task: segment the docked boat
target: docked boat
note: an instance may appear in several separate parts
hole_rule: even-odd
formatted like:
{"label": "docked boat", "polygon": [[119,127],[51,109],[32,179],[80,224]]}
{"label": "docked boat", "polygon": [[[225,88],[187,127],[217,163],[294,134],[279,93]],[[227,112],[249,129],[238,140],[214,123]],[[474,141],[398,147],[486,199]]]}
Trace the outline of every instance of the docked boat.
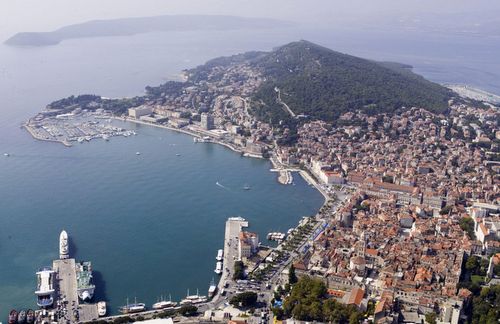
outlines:
{"label": "docked boat", "polygon": [[220,261],[218,261],[216,265],[216,270],[215,268],[214,272],[219,275],[222,274],[223,270],[223,263]]}
{"label": "docked boat", "polygon": [[172,308],[176,306],[177,306],[177,302],[173,302],[170,296],[170,300],[167,301],[162,298],[161,299],[161,300],[152,305],[152,308],[155,309],[159,309]]}
{"label": "docked boat", "polygon": [[56,273],[49,267],[45,267],[40,270],[36,273],[37,277],[37,290],[34,292],[37,296],[37,305],[43,308],[52,306],[54,301],[54,297],[55,289],[54,290],[55,275]]}
{"label": "docked boat", "polygon": [[17,323],[22,324],[26,323],[27,314],[25,310],[21,310],[18,314]]}
{"label": "docked boat", "polygon": [[98,315],[98,316],[102,317],[105,316],[107,311],[106,307],[106,303],[107,302],[101,301],[97,303]]}
{"label": "docked boat", "polygon": [[8,317],[8,322],[9,324],[13,324],[17,323],[18,315],[17,311],[15,310],[11,310]]}
{"label": "docked boat", "polygon": [[223,259],[223,249],[219,249],[217,254],[216,259],[218,261],[222,261]]}
{"label": "docked boat", "polygon": [[196,295],[189,295],[189,291],[188,289],[188,293],[185,299],[181,300],[180,305],[198,304],[207,302],[208,300],[206,296],[199,295],[198,290]]}
{"label": "docked boat", "polygon": [[88,301],[92,299],[94,294],[95,286],[92,282],[92,266],[90,261],[81,262],[76,264],[76,268],[77,288],[78,297],[83,301]]}
{"label": "docked boat", "polygon": [[135,301],[133,304],[129,304],[127,298],[127,304],[119,309],[121,313],[126,314],[142,312],[142,311],[146,310],[146,307],[144,303],[137,303],[137,302],[136,298]]}
{"label": "docked boat", "polygon": [[215,295],[217,289],[217,285],[216,287],[213,277],[212,279],[208,290],[208,298],[213,298]]}
{"label": "docked boat", "polygon": [[66,231],[64,229],[60,234],[59,249],[60,247],[60,259],[65,259],[69,258],[69,253],[68,236]]}
{"label": "docked boat", "polygon": [[35,312],[31,309],[30,308],[27,312],[26,319],[27,324],[31,324],[35,322]]}

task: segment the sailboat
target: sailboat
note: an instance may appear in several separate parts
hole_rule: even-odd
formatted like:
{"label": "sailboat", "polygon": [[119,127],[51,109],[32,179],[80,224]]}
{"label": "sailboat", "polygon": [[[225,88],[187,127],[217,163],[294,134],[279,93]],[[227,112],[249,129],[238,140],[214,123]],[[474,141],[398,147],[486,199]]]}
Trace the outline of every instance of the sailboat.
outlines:
{"label": "sailboat", "polygon": [[163,296],[161,296],[160,300],[156,303],[152,305],[152,308],[155,309],[160,309],[169,308],[177,306],[177,303],[172,301],[171,299],[171,295],[169,295],[169,300],[167,301],[163,299]]}
{"label": "sailboat", "polygon": [[143,303],[137,303],[137,298],[135,298],[135,300],[133,304],[129,304],[129,301],[127,297],[127,304],[124,306],[120,307],[120,312],[124,314],[135,313],[144,311],[146,308],[145,304]]}

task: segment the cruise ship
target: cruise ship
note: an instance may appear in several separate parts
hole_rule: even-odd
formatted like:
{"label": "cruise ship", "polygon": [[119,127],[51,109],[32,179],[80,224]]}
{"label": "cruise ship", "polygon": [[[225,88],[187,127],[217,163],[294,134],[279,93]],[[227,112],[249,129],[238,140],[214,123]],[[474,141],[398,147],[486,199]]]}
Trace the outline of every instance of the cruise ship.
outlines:
{"label": "cruise ship", "polygon": [[54,288],[55,276],[55,272],[50,267],[46,267],[41,269],[36,273],[37,277],[37,290],[34,292],[37,296],[37,305],[40,307],[49,307],[53,305],[54,299],[54,295],[55,291]]}
{"label": "cruise ship", "polygon": [[76,268],[77,288],[78,297],[83,301],[88,301],[93,298],[95,287],[92,282],[92,266],[90,261],[81,262],[76,264]]}
{"label": "cruise ship", "polygon": [[144,303],[137,303],[137,302],[136,298],[135,301],[133,304],[129,304],[127,298],[127,304],[119,309],[121,313],[126,314],[142,312],[142,311],[146,310],[146,307]]}
{"label": "cruise ship", "polygon": [[60,252],[60,259],[65,259],[69,258],[69,253],[68,236],[66,231],[64,229],[60,234],[59,248]]}
{"label": "cruise ship", "polygon": [[219,249],[217,254],[216,259],[218,261],[222,261],[223,259],[223,249]]}
{"label": "cruise ship", "polygon": [[188,289],[188,293],[185,299],[181,300],[180,305],[184,305],[204,303],[208,301],[207,297],[205,296],[199,295],[198,290],[196,295],[189,295],[189,291]]}

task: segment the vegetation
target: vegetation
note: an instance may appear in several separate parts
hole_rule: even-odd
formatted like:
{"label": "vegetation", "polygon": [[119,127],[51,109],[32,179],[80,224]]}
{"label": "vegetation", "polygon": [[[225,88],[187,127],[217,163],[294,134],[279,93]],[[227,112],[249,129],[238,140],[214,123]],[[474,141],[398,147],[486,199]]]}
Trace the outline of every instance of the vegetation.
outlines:
{"label": "vegetation", "polygon": [[306,41],[300,41],[283,46],[254,62],[262,71],[268,80],[258,89],[253,98],[256,113],[264,120],[276,123],[282,121],[289,122],[291,118],[277,100],[276,87],[280,89],[281,99],[297,114],[302,114],[327,121],[335,122],[342,113],[353,110],[360,109],[369,114],[384,113],[393,113],[405,107],[409,108],[413,106],[422,107],[434,112],[445,112],[448,107],[448,101],[452,95],[451,91],[439,85],[426,80],[422,77],[413,73],[404,66],[394,64],[390,67],[386,64],[382,64],[333,51]]}
{"label": "vegetation", "polygon": [[295,267],[294,269],[293,263],[290,267],[288,277],[289,284],[292,285],[296,283],[297,283],[298,279],[295,272]]}
{"label": "vegetation", "polygon": [[[290,294],[285,300],[283,304],[283,310],[282,315],[288,318],[292,317],[297,320],[310,321],[315,321],[341,323],[359,323],[363,314],[357,310],[355,306],[346,306],[339,303],[333,299],[328,299],[326,286],[321,280],[308,277],[301,277],[291,290]],[[275,315],[281,312],[276,310]]]}
{"label": "vegetation", "polygon": [[465,231],[471,240],[474,240],[475,238],[474,227],[474,222],[472,218],[468,217],[463,217],[459,222],[461,229]]}
{"label": "vegetation", "polygon": [[257,301],[257,297],[258,299],[257,293],[253,292],[243,292],[232,297],[230,301],[230,304],[236,307],[248,307],[253,306]]}
{"label": "vegetation", "polygon": [[437,323],[436,318],[437,320],[437,314],[434,312],[430,312],[425,315],[425,319],[426,323],[431,324],[435,324]]}
{"label": "vegetation", "polygon": [[497,323],[500,318],[500,285],[494,285],[490,287],[485,287],[481,290],[480,294],[473,298],[472,307],[472,311],[471,322],[475,324],[476,323],[483,323],[490,324]]}
{"label": "vegetation", "polygon": [[190,305],[184,305],[180,308],[179,312],[181,315],[186,316],[193,316],[197,314],[198,310],[196,306]]}
{"label": "vegetation", "polygon": [[233,280],[237,280],[244,279],[245,277],[244,269],[244,265],[242,261],[235,261],[234,266]]}

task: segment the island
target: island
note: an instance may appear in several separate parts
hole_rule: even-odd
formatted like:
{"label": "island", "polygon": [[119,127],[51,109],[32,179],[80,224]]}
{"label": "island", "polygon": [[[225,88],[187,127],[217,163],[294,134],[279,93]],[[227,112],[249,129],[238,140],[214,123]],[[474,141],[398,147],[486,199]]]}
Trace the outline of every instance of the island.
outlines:
{"label": "island", "polygon": [[268,29],[289,27],[295,24],[291,22],[283,21],[273,19],[215,15],[166,15],[161,16],[129,18],[102,20],[95,20],[73,25],[66,26],[50,32],[20,32],[7,39],[4,43],[11,46],[43,46],[56,45],[65,40],[81,38],[124,36],[143,33],[167,31],[223,30],[254,29]]}
{"label": "island", "polygon": [[[269,313],[255,310],[256,305],[269,307],[277,320],[290,319],[305,321],[357,323],[365,319],[379,323],[407,322],[454,323],[461,318],[478,323],[495,321],[499,317],[500,261],[500,112],[493,99],[498,97],[483,93],[464,96],[413,73],[408,65],[389,62],[376,62],[337,52],[307,41],[297,41],[267,52],[251,52],[214,59],[201,66],[183,71],[185,81],[170,81],[158,86],[147,86],[145,95],[132,98],[110,99],[95,95],[78,95],[54,101],[24,126],[39,138],[70,142],[79,141],[73,130],[61,130],[58,121],[62,118],[78,125],[87,118],[117,119],[171,129],[193,135],[197,143],[216,142],[250,156],[270,159],[283,184],[290,184],[291,171],[298,171],[325,196],[325,202],[317,215],[302,220],[298,227],[286,233],[269,233],[269,237],[279,241],[279,247],[259,250],[257,235],[227,225],[224,253],[238,254],[237,260],[224,254],[225,264],[235,261],[233,270],[227,270],[212,303],[200,307],[199,319],[223,321],[228,312],[243,320],[251,316],[267,320]],[[232,306],[224,305],[223,294],[230,294]],[[243,219],[229,220],[240,224]],[[241,290],[253,292],[241,295]]]}

